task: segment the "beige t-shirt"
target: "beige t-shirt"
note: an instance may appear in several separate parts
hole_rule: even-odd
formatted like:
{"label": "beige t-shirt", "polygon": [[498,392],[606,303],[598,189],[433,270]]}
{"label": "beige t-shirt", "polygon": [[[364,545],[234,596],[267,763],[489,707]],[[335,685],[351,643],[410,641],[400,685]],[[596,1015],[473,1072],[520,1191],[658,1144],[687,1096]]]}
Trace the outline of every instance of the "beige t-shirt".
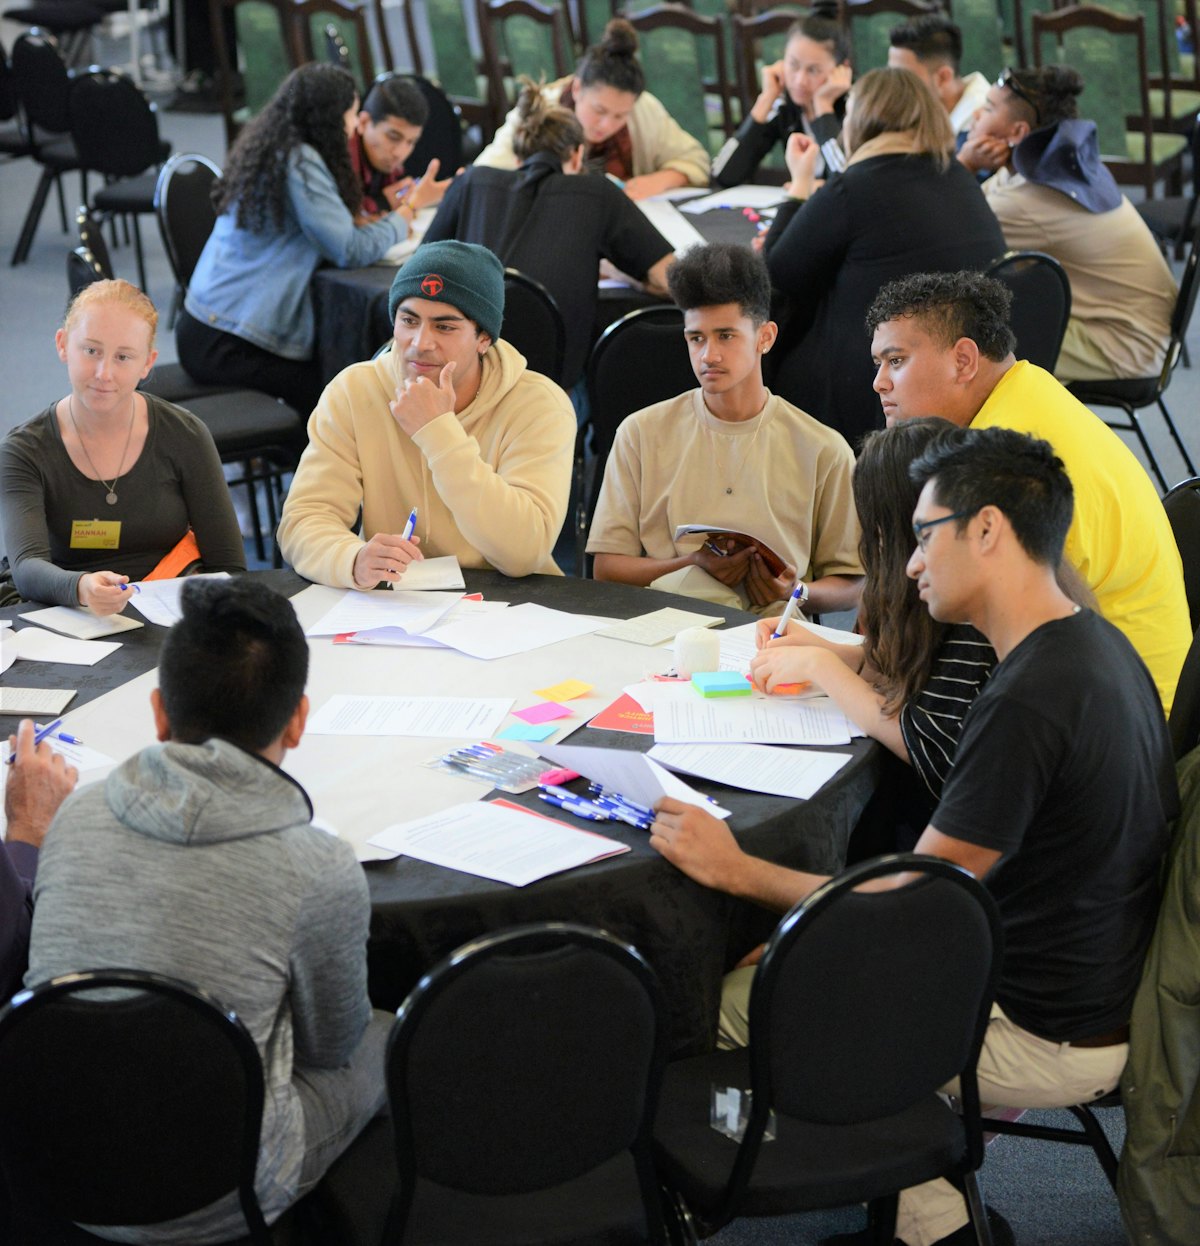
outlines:
{"label": "beige t-shirt", "polygon": [[686,536],[676,545],[673,533],[678,525],[704,523],[742,531],[760,538],[786,558],[806,581],[833,574],[862,575],[857,551],[860,530],[852,495],[853,455],[843,436],[777,396],[770,395],[761,413],[749,421],[733,423],[720,420],[707,409],[699,388],[632,414],[619,426],[606,469],[587,546],[588,554],[610,553],[666,559],[694,551],[702,544],[701,536]]}
{"label": "beige t-shirt", "polygon": [[[1128,198],[1108,213],[1091,213],[1060,191],[1028,182],[1023,176],[1001,171],[982,185],[1010,248],[1041,250],[1055,257],[1067,272],[1071,288],[1071,317],[1108,360],[1112,376],[1133,379],[1156,376],[1162,367],[1177,291],[1173,277],[1149,230]],[[1066,380],[1092,376],[1092,369],[1072,370],[1070,359],[1064,354],[1055,373]]]}

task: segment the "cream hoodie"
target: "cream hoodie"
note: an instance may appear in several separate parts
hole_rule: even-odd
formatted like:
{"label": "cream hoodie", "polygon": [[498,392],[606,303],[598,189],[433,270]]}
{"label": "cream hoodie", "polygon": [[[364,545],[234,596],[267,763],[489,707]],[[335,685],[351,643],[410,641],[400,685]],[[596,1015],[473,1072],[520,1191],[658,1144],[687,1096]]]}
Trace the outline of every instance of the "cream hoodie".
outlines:
{"label": "cream hoodie", "polygon": [[[409,438],[388,410],[396,386],[392,353],[347,368],[327,386],[308,424],[308,442],[285,502],[278,538],[285,559],[305,578],[336,587],[354,587],[353,563],[360,546],[378,532],[401,534],[413,505],[419,509],[416,532],[426,557],[453,554],[467,568],[493,567],[506,575],[561,574],[550,555],[568,507],[576,423],[569,397],[547,378],[527,370],[522,354],[501,340],[485,354],[477,397],[459,413],[444,413]],[[361,537],[353,531],[362,507]]]}

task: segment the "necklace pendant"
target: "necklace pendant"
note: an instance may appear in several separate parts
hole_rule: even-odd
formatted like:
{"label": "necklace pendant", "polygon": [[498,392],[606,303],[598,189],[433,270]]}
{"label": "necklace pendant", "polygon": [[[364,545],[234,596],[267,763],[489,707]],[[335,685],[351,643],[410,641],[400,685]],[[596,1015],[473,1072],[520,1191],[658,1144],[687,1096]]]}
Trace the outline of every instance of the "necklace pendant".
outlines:
{"label": "necklace pendant", "polygon": [[733,487],[727,487],[725,490],[726,495],[732,495],[733,491]]}
{"label": "necklace pendant", "polygon": [[106,495],[106,501],[108,505],[115,505],[119,499],[115,491],[109,490]]}

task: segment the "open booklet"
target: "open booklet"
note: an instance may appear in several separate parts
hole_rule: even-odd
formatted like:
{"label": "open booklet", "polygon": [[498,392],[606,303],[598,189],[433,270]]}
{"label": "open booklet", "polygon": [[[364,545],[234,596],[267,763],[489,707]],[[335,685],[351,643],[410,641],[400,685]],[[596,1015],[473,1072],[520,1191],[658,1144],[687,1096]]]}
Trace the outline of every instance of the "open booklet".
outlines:
{"label": "open booklet", "polygon": [[772,576],[781,576],[787,565],[787,561],[765,541],[751,534],[721,526],[705,523],[678,525],[674,533],[674,539],[677,543],[682,537],[693,535],[704,537],[704,545],[719,556],[728,556],[739,552],[747,546],[754,547],[762,556]]}

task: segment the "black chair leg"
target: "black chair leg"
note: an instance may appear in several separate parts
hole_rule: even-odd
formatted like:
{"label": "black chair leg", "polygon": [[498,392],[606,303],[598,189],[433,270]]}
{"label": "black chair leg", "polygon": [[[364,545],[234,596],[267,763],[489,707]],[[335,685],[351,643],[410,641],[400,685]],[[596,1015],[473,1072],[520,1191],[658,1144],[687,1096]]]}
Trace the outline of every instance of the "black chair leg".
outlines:
{"label": "black chair leg", "polygon": [[56,175],[54,179],[57,195],[58,204],[60,213],[61,231],[66,234],[69,229],[62,179],[61,175]]}
{"label": "black chair leg", "polygon": [[264,464],[264,485],[268,518],[272,548],[272,565],[274,569],[281,569],[283,564],[282,556],[277,539],[278,517],[276,505],[275,490],[278,476],[268,465]]}
{"label": "black chair leg", "polygon": [[1169,431],[1175,442],[1180,452],[1190,476],[1195,476],[1197,472],[1192,460],[1182,440],[1176,425],[1161,395],[1157,401]]}
{"label": "black chair leg", "polygon": [[973,1227],[977,1246],[993,1246],[992,1238],[984,1204],[980,1191],[976,1172],[964,1173],[962,1178],[964,1195],[970,1220]]}
{"label": "black chair leg", "polygon": [[148,292],[142,243],[137,215],[131,213],[133,236],[140,288],[144,292]]}
{"label": "black chair leg", "polygon": [[41,175],[28,211],[11,260],[11,266],[17,266],[26,260],[52,183],[56,180],[56,175],[49,167],[43,166]]}
{"label": "black chair leg", "polygon": [[1165,476],[1151,447],[1138,414],[1135,410],[1125,408],[1130,418],[1130,426],[1137,437],[1152,471],[1158,480],[1161,490],[1164,494],[1169,487]]}
{"label": "black chair leg", "polygon": [[1117,1182],[1118,1162],[1105,1133],[1094,1113],[1084,1105],[1075,1105],[1067,1109],[1080,1123],[1108,1181],[1115,1191]]}
{"label": "black chair leg", "polygon": [[243,464],[244,480],[247,490],[248,503],[253,530],[256,557],[261,561],[265,561],[265,553],[258,508],[256,490],[257,483],[252,460],[245,460]]}

